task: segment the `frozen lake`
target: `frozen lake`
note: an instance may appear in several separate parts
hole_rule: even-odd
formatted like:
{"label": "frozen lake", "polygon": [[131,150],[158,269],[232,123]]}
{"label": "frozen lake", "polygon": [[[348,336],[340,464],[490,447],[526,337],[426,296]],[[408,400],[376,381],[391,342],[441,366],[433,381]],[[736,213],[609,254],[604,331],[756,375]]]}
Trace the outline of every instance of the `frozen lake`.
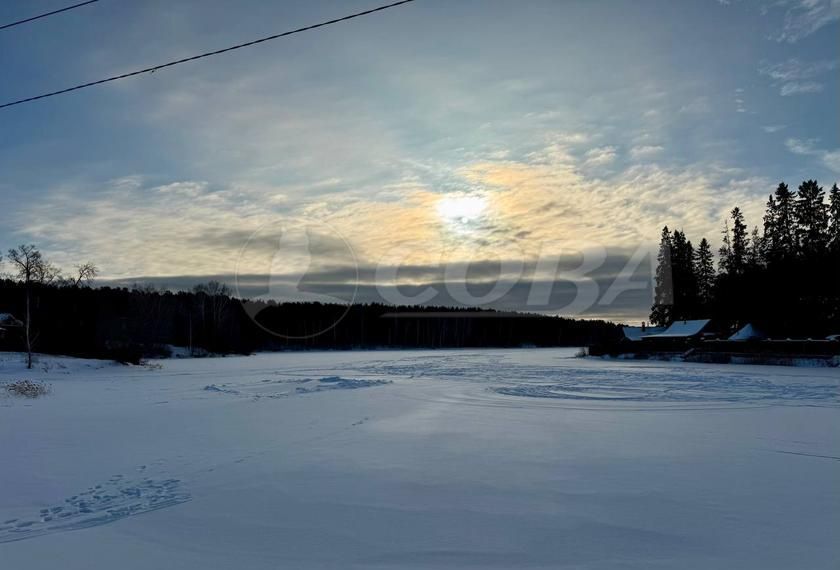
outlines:
{"label": "frozen lake", "polygon": [[149,367],[129,367],[69,359],[43,358],[38,370],[24,371],[15,356],[0,354],[0,381],[31,377],[51,383],[52,394],[34,401],[0,395],[0,567],[12,569],[203,569],[416,568],[835,569],[840,556],[840,375],[839,369],[713,365],[577,359],[573,350],[396,351],[261,354],[254,357],[160,361]]}

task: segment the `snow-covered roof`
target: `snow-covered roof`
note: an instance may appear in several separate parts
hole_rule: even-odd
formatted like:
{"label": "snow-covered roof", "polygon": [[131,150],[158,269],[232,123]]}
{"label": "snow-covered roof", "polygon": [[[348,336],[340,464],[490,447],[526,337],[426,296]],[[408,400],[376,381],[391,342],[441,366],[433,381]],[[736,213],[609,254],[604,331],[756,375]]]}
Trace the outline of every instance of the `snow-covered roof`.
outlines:
{"label": "snow-covered roof", "polygon": [[20,326],[23,324],[10,313],[0,313],[0,326]]}
{"label": "snow-covered roof", "polygon": [[753,324],[748,323],[741,328],[731,336],[730,336],[728,340],[737,341],[744,341],[754,339],[762,339],[767,337],[752,325]]}
{"label": "snow-covered roof", "polygon": [[657,334],[645,336],[644,338],[687,338],[701,333],[710,322],[710,319],[702,319],[698,320],[690,320],[676,321],[669,326],[664,332]]}
{"label": "snow-covered roof", "polygon": [[623,334],[628,340],[635,341],[641,340],[643,337],[664,332],[665,327],[646,327],[646,328],[631,326],[625,326],[623,329]]}

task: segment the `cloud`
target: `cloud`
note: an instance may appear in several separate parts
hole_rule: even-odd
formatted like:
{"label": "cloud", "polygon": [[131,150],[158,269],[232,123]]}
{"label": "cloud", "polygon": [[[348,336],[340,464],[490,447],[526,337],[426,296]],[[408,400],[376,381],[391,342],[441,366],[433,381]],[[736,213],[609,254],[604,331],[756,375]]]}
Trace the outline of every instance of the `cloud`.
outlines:
{"label": "cloud", "polygon": [[630,155],[635,159],[649,158],[659,154],[664,151],[664,147],[659,145],[639,145],[641,146],[636,146],[630,149]]}
{"label": "cloud", "polygon": [[776,40],[780,42],[795,43],[811,35],[827,25],[840,19],[840,1],[836,0],[780,0],[774,5],[786,8],[781,32],[776,36]]}
{"label": "cloud", "polygon": [[825,60],[810,62],[804,62],[794,57],[786,61],[775,64],[763,63],[759,68],[759,73],[771,78],[775,84],[780,84],[780,95],[785,96],[821,92],[825,86],[814,79],[837,68],[839,62],[835,60]]}
{"label": "cloud", "polygon": [[840,173],[840,149],[830,150],[822,149],[817,146],[820,141],[817,139],[809,139],[805,140],[793,138],[788,138],[785,142],[787,149],[794,154],[802,156],[814,156],[827,168],[836,173]]}
{"label": "cloud", "polygon": [[616,147],[612,146],[607,146],[603,147],[599,147],[591,149],[585,153],[585,160],[584,164],[587,166],[602,166],[612,163],[616,157]]}
{"label": "cloud", "polygon": [[[506,161],[480,164],[465,168],[464,174],[476,182],[493,188],[501,224],[518,230],[529,229],[532,243],[583,236],[597,243],[610,244],[644,243],[655,238],[664,223],[681,226],[694,235],[715,238],[721,222],[733,205],[738,204],[760,217],[761,197],[771,185],[770,181],[758,178],[735,178],[730,170],[713,168],[709,165],[685,168],[667,168],[650,164],[631,166],[602,181],[590,179],[565,163],[535,163]],[[643,153],[659,152],[654,148]]]}
{"label": "cloud", "polygon": [[[106,277],[229,273],[238,262],[245,243],[255,255],[245,260],[245,269],[258,273],[265,253],[270,253],[279,238],[263,228],[282,229],[294,219],[311,220],[319,264],[333,264],[348,256],[340,238],[346,238],[360,260],[374,263],[403,250],[402,263],[418,264],[489,259],[531,259],[545,243],[589,241],[607,246],[641,244],[655,240],[662,223],[679,224],[696,235],[715,236],[720,219],[732,205],[764,193],[761,181],[732,178],[732,172],[707,165],[672,169],[649,164],[630,166],[607,176],[590,177],[581,166],[612,163],[616,147],[596,147],[581,155],[572,151],[579,138],[558,137],[568,143],[548,142],[544,148],[522,159],[490,158],[469,162],[454,170],[432,165],[416,165],[395,179],[382,182],[378,193],[347,191],[306,201],[270,200],[274,196],[291,194],[285,186],[214,185],[207,182],[186,180],[152,185],[139,176],[105,182],[87,202],[77,201],[78,188],[61,186],[52,195],[22,213],[20,233],[39,243],[60,263],[90,258],[99,263]],[[480,196],[487,202],[480,218],[465,224],[438,215],[438,200],[454,192]],[[646,145],[630,149],[635,158],[648,158],[664,151],[662,146]],[[310,261],[292,254],[286,262],[292,268]]]}
{"label": "cloud", "polygon": [[822,160],[827,167],[834,172],[840,173],[840,149],[836,149],[838,150],[824,152],[822,156]]}
{"label": "cloud", "polygon": [[[535,261],[546,251],[567,256],[594,248],[653,248],[662,225],[683,228],[694,241],[704,236],[715,242],[723,220],[733,205],[742,206],[750,220],[760,220],[763,197],[772,185],[769,180],[747,177],[713,162],[673,167],[647,163],[624,166],[616,162],[616,146],[599,146],[580,153],[580,144],[594,137],[561,134],[546,137],[542,147],[516,159],[505,153],[492,153],[454,168],[436,163],[413,163],[379,184],[376,192],[351,188],[306,200],[293,199],[299,190],[287,185],[218,184],[182,179],[158,185],[138,176],[108,181],[92,189],[90,200],[78,201],[78,188],[64,185],[53,190],[50,196],[22,212],[19,232],[38,243],[59,265],[90,258],[101,266],[104,278],[126,283],[141,281],[192,284],[220,275],[265,275],[282,254],[277,287],[292,294],[297,283],[321,294],[343,299],[358,261],[364,294],[375,300],[376,267],[396,267],[394,288],[441,284],[441,267],[463,268],[465,286],[483,288],[491,280],[511,277],[499,267],[520,262],[527,274],[496,304],[497,308],[528,309],[523,303],[529,283],[551,281],[551,276],[533,274]],[[467,225],[438,215],[438,201],[451,193],[479,196],[487,202],[480,217]],[[644,294],[612,306],[595,308],[589,316],[622,314],[641,319],[651,302]],[[639,159],[657,156],[665,150],[659,144],[633,147],[630,155]],[[548,310],[561,309],[574,287],[559,286]],[[291,220],[303,220],[308,230],[288,233]],[[586,167],[608,165],[616,171],[592,175]],[[611,269],[604,265],[594,273],[606,280]],[[450,300],[445,291],[435,298],[442,303]],[[258,278],[250,285],[258,295]],[[809,153],[814,146],[800,146]]]}
{"label": "cloud", "polygon": [[[229,274],[172,276],[139,276],[128,279],[100,281],[102,285],[125,287],[137,284],[149,284],[168,290],[186,290],[211,279],[228,284],[244,298],[262,297],[269,290],[280,290],[279,300],[307,300],[316,296],[321,299],[350,300],[360,303],[409,304],[423,306],[462,306],[501,310],[607,319],[624,322],[646,320],[653,297],[652,250],[638,260],[623,251],[610,252],[599,270],[587,274],[582,283],[575,274],[582,261],[577,257],[560,257],[553,273],[548,276],[536,274],[534,264],[526,265],[518,275],[499,275],[499,264],[474,263],[464,270],[470,277],[469,282],[446,280],[447,267],[427,266],[409,268],[421,276],[417,280],[395,283],[375,282],[376,267],[361,267],[359,272],[362,278],[357,285],[354,281],[357,272],[352,268],[336,268],[326,272],[315,271],[304,276],[276,274],[253,274],[236,276]],[[594,302],[575,307],[574,302],[581,286],[594,288]],[[617,297],[607,296],[619,275],[632,281],[632,288],[618,291]],[[538,300],[534,295],[535,291],[541,293]]]}
{"label": "cloud", "polygon": [[838,60],[825,60],[810,62],[804,62],[796,58],[791,58],[785,61],[775,64],[770,64],[764,61],[759,68],[759,72],[763,75],[766,75],[775,80],[784,81],[803,80],[813,78],[838,68]]}
{"label": "cloud", "polygon": [[809,82],[792,82],[786,83],[781,87],[780,94],[783,96],[788,96],[797,94],[814,93],[821,92],[823,89],[823,84],[811,81]]}
{"label": "cloud", "polygon": [[761,128],[767,133],[775,133],[780,131],[786,128],[786,125],[766,125]]}
{"label": "cloud", "polygon": [[569,145],[578,145],[583,144],[591,140],[592,136],[591,134],[583,132],[563,132],[552,135],[550,138],[554,144]]}
{"label": "cloud", "polygon": [[692,114],[703,114],[711,112],[712,109],[708,97],[704,96],[696,98],[679,108],[679,113]]}
{"label": "cloud", "polygon": [[811,139],[805,140],[793,138],[788,138],[785,142],[786,146],[792,153],[800,155],[811,155],[816,153],[815,146],[819,141],[816,139]]}

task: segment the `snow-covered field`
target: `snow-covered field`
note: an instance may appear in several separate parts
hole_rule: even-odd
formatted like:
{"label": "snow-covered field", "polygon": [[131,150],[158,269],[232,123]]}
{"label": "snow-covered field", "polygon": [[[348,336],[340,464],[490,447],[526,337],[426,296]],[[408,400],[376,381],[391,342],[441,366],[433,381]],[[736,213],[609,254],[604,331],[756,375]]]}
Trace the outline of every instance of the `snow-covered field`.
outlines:
{"label": "snow-covered field", "polygon": [[24,372],[16,355],[0,355],[0,382],[31,377],[51,383],[51,394],[34,400],[0,395],[0,566],[4,569],[213,569],[406,568],[837,569],[840,555],[840,370],[575,359],[572,350],[486,350],[482,351],[281,353],[242,358],[161,361],[150,367],[126,367],[98,362],[43,357],[38,369]]}

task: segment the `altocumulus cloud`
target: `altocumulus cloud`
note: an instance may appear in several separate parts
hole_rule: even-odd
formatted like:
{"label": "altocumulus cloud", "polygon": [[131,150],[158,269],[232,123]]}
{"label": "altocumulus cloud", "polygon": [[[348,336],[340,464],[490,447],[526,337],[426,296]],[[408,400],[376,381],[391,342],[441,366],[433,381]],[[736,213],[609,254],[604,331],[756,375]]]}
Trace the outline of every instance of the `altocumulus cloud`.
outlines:
{"label": "altocumulus cloud", "polygon": [[[423,283],[439,283],[439,267],[467,263],[473,270],[462,274],[477,285],[489,279],[480,269],[515,259],[526,268],[542,255],[571,255],[594,245],[611,251],[652,247],[663,223],[677,224],[696,240],[705,235],[714,241],[722,221],[731,205],[740,204],[757,222],[763,200],[771,185],[768,180],[753,177],[733,178],[731,170],[711,168],[707,165],[677,169],[651,165],[630,165],[609,176],[589,177],[582,167],[593,157],[614,152],[610,146],[579,150],[579,137],[549,136],[545,147],[522,160],[488,160],[469,163],[447,174],[453,187],[480,189],[488,204],[479,221],[463,231],[438,215],[436,205],[442,195],[426,184],[424,168],[391,182],[399,188],[399,201],[387,194],[365,197],[353,194],[351,199],[298,204],[270,200],[284,188],[216,187],[205,182],[183,181],[151,186],[137,176],[105,183],[95,199],[81,206],[73,197],[73,189],[59,188],[47,203],[32,207],[23,218],[30,221],[20,230],[73,260],[80,255],[102,261],[104,277],[121,280],[164,278],[178,284],[202,276],[231,275],[242,247],[261,228],[281,225],[288,217],[326,222],[350,242],[362,267],[400,265],[396,286],[422,287]],[[313,286],[339,288],[349,269],[343,243],[328,235],[314,238],[312,256],[285,260],[290,271],[305,271],[321,278],[308,281]],[[252,246],[270,253],[276,242],[259,234]],[[254,265],[250,272],[257,274],[265,269]],[[50,241],[60,234],[61,244]],[[369,278],[363,287],[374,287]],[[637,315],[646,310],[637,305]]]}

